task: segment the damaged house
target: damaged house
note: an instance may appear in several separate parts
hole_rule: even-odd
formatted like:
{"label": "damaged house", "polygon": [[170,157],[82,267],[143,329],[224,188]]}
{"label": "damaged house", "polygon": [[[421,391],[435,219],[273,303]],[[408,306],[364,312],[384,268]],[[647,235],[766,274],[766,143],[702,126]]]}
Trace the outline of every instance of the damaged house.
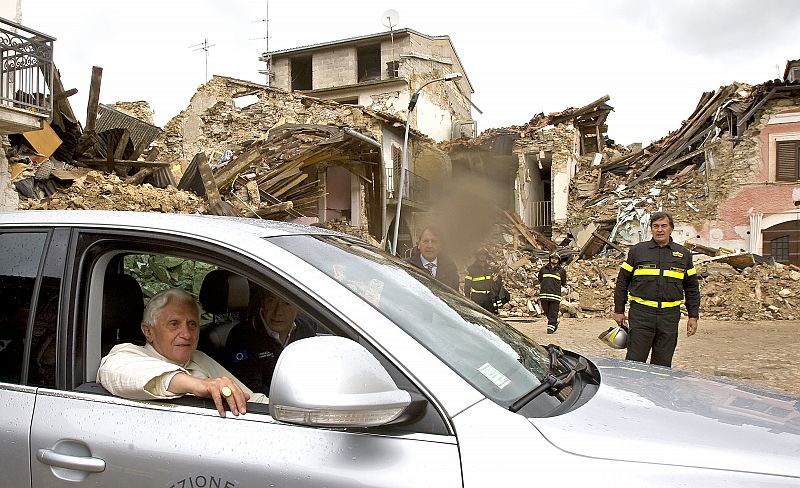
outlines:
{"label": "damaged house", "polygon": [[[220,197],[236,214],[309,223],[343,220],[353,227],[361,228],[378,243],[385,238],[393,211],[390,178],[399,159],[398,149],[402,143],[405,120],[360,106],[343,104],[227,77],[215,76],[193,96],[188,107],[165,126],[164,133],[154,144],[164,159],[179,163],[187,169],[178,187],[209,195],[202,169],[207,163]],[[412,130],[409,147],[418,157],[412,160],[411,171],[428,171],[437,178],[423,186],[412,178],[405,199],[423,210],[430,195],[430,185],[441,181],[449,170],[448,159],[431,140]]]}
{"label": "damaged house", "polygon": [[[584,166],[576,176],[570,195],[570,223],[583,225],[592,224],[608,230],[610,239],[630,244],[647,237],[648,213],[661,209],[672,212],[676,218],[675,239],[709,248],[708,254],[728,253],[764,255],[782,263],[800,264],[800,87],[797,78],[800,61],[788,61],[783,79],[752,86],[738,82],[703,94],[695,110],[677,130],[641,150],[615,155],[595,165]],[[595,191],[581,191],[587,184],[594,185]]]}
{"label": "damaged house", "polygon": [[537,115],[525,125],[486,131],[477,138],[453,141],[445,146],[452,160],[454,178],[480,180],[486,190],[484,197],[501,208],[518,214],[526,226],[559,241],[571,231],[568,225],[568,197],[572,178],[579,167],[589,165],[601,158],[607,144],[607,130],[606,119],[613,108],[607,104],[609,96],[604,96],[580,108],[572,108],[556,113]]}
{"label": "damaged house", "polygon": [[459,81],[431,85],[423,91],[411,116],[411,127],[438,142],[451,139],[476,136],[476,125],[471,116],[471,96],[474,91],[449,36],[429,36],[410,29],[392,31],[265,53],[260,59],[267,63],[268,86],[346,104],[359,105],[372,110],[404,118],[412,94],[425,83],[453,72],[461,73],[463,77]]}

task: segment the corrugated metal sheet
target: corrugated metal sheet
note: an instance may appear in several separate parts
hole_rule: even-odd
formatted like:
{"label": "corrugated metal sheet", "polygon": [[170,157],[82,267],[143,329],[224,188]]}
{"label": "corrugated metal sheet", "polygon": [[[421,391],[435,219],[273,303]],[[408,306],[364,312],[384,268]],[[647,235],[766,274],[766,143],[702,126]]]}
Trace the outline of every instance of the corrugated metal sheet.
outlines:
{"label": "corrugated metal sheet", "polygon": [[130,135],[130,139],[133,143],[134,147],[138,147],[143,143],[145,148],[163,132],[160,128],[107,106],[100,104],[98,108],[98,113],[95,130],[99,133],[107,130],[119,128],[128,129]]}

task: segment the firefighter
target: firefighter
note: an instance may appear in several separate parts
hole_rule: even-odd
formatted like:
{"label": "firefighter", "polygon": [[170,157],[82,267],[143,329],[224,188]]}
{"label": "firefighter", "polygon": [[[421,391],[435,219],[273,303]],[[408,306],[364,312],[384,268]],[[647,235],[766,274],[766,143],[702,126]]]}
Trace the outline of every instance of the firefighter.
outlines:
{"label": "firefighter", "polygon": [[547,334],[555,333],[558,328],[558,317],[561,299],[561,290],[567,283],[567,278],[565,269],[561,265],[561,258],[558,253],[554,252],[549,257],[549,262],[542,267],[538,274],[538,278],[540,285],[540,291],[539,295],[542,308],[548,320],[547,330]]}
{"label": "firefighter", "polygon": [[654,212],[651,216],[650,227],[653,239],[635,244],[629,251],[626,259],[621,265],[616,284],[614,299],[614,320],[621,325],[625,318],[625,303],[630,300],[628,316],[630,328],[626,359],[642,362],[646,361],[650,353],[650,363],[669,367],[677,344],[681,302],[685,294],[688,316],[686,333],[688,338],[696,333],[699,314],[700,296],[699,283],[690,251],[672,240],[671,235],[674,225],[672,216],[665,212]]}
{"label": "firefighter", "polygon": [[489,262],[489,251],[485,248],[481,248],[475,255],[475,260],[467,269],[467,274],[464,281],[464,295],[485,309],[496,314],[498,311],[500,302],[497,299],[497,293],[493,290],[498,287],[499,273],[493,268]]}

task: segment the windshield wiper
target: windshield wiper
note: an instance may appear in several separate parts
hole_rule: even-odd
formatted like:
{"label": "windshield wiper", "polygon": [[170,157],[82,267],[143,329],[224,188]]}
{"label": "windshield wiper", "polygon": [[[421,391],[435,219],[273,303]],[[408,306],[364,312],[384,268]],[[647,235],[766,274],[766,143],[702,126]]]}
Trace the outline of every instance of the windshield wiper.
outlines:
{"label": "windshield wiper", "polygon": [[[541,384],[525,395],[513,403],[509,408],[510,411],[515,412],[519,410],[526,404],[544,392],[548,392],[552,395],[556,394],[565,387],[571,384],[576,375],[585,371],[589,368],[585,357],[579,356],[574,366],[570,365],[564,358],[563,350],[558,346],[551,344],[546,347],[549,353],[550,363],[548,372]],[[556,365],[560,365],[566,368],[567,371],[557,375]]]}

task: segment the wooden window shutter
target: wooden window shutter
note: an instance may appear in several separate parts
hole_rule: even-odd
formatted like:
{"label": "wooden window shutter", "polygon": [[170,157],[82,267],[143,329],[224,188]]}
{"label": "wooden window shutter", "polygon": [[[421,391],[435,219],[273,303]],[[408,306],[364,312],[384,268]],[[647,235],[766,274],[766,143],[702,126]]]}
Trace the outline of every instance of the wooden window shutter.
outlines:
{"label": "wooden window shutter", "polygon": [[800,177],[798,173],[798,152],[800,149],[800,141],[778,141],[776,145],[777,146],[776,169],[776,181],[797,181]]}
{"label": "wooden window shutter", "polygon": [[393,173],[393,189],[396,190],[399,188],[400,175],[402,164],[402,151],[400,147],[392,145],[392,151]]}

